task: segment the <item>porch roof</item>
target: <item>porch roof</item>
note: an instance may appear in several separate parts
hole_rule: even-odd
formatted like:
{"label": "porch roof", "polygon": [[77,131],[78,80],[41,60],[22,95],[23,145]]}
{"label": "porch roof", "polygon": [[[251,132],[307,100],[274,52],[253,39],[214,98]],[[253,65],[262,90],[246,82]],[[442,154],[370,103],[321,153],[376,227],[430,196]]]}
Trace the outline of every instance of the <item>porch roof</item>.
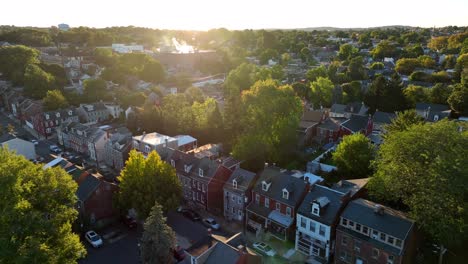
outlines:
{"label": "porch roof", "polygon": [[269,219],[274,221],[286,227],[287,228],[291,226],[294,220],[294,219],[290,217],[279,212],[280,211],[272,210],[268,216]]}

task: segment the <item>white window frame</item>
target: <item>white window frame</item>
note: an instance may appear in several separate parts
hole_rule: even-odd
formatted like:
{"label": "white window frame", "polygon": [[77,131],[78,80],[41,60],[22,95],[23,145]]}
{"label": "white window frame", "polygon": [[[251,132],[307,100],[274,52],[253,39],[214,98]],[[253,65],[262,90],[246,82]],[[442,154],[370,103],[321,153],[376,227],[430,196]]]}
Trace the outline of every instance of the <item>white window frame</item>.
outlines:
{"label": "white window frame", "polygon": [[289,200],[289,192],[285,189],[283,189],[282,192],[282,198],[287,200],[288,198]]}
{"label": "white window frame", "polygon": [[269,208],[270,204],[270,199],[266,197],[265,196],[264,202],[264,206],[267,208]]}
{"label": "white window frame", "polygon": [[292,211],[291,207],[287,206],[289,207],[286,207],[286,215],[291,216],[292,216]]}
{"label": "white window frame", "polygon": [[175,162],[172,158],[170,162],[172,167],[175,167]]}
{"label": "white window frame", "polygon": [[255,196],[255,201],[258,205],[260,202],[260,196],[261,195],[257,194]]}
{"label": "white window frame", "polygon": [[203,173],[204,175],[203,170],[204,169],[199,168],[199,172],[198,173],[200,177],[203,177]]}
{"label": "white window frame", "polygon": [[237,189],[238,185],[236,180],[234,178],[233,183],[233,188],[236,189]]}

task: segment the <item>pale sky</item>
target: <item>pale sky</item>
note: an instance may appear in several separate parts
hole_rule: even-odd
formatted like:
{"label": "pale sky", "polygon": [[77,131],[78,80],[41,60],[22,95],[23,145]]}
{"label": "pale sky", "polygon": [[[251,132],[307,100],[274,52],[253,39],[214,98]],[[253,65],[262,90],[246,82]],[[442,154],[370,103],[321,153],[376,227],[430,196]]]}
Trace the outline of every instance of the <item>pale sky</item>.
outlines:
{"label": "pale sky", "polygon": [[96,27],[125,26],[129,25],[165,29],[189,29],[204,30],[223,27],[230,29],[261,28],[298,28],[328,26],[337,27],[370,27],[390,25],[402,25],[428,27],[438,27],[450,25],[468,26],[468,0],[393,0],[389,1],[375,0],[235,0],[228,1],[224,0],[112,0],[2,0],[0,4],[0,25],[49,27],[64,22],[72,27],[83,26]]}

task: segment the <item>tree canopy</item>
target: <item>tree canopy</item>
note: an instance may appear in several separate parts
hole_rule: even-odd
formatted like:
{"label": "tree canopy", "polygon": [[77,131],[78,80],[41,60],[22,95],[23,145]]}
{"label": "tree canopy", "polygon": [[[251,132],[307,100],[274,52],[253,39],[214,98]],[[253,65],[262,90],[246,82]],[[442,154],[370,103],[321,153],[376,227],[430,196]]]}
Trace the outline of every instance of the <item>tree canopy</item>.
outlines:
{"label": "tree canopy", "polygon": [[358,133],[359,134],[354,134],[343,137],[343,139],[334,152],[332,157],[338,168],[338,171],[348,178],[363,178],[368,177],[372,173],[371,162],[374,158],[374,148],[369,139],[365,135]]}
{"label": "tree canopy", "polygon": [[460,124],[452,121],[443,120],[433,123],[415,124],[402,131],[393,131],[388,133],[384,142],[380,147],[376,164],[376,171],[369,184],[370,193],[374,198],[397,202],[401,202],[409,208],[410,216],[417,222],[420,227],[436,241],[446,246],[461,240],[464,236],[465,218],[466,213],[468,177],[468,135],[467,131],[460,132],[459,128]]}
{"label": "tree canopy", "polygon": [[172,250],[175,250],[176,237],[174,232],[166,223],[166,219],[163,215],[162,206],[156,202],[152,208],[147,219],[145,220],[144,227],[144,231],[141,240],[140,250],[142,263],[146,264],[157,263],[171,263],[173,259]]}
{"label": "tree canopy", "polygon": [[69,105],[66,99],[62,93],[58,90],[51,90],[53,91],[48,91],[46,95],[43,99],[43,104],[44,108],[46,111],[50,111],[62,108],[65,108],[69,106]]}
{"label": "tree canopy", "polygon": [[42,165],[36,165],[21,156],[16,155],[4,148],[0,148],[0,211],[0,246],[1,250],[0,263],[76,263],[77,259],[85,255],[86,251],[81,243],[78,235],[72,233],[71,227],[78,214],[74,207],[77,201],[76,195],[77,185],[67,173],[61,168],[42,169]]}
{"label": "tree canopy", "polygon": [[119,206],[123,209],[135,209],[140,219],[147,218],[155,201],[162,205],[165,212],[176,208],[179,204],[182,193],[182,187],[176,175],[173,167],[161,160],[157,152],[153,151],[148,154],[146,158],[139,152],[132,150],[126,163],[119,177],[120,183],[120,187],[118,195]]}
{"label": "tree canopy", "polygon": [[324,106],[325,107],[330,107],[332,104],[333,93],[334,85],[330,80],[330,79],[322,77],[318,77],[316,81],[312,82],[311,83],[310,85],[312,93],[311,97],[311,101],[314,103],[314,107]]}

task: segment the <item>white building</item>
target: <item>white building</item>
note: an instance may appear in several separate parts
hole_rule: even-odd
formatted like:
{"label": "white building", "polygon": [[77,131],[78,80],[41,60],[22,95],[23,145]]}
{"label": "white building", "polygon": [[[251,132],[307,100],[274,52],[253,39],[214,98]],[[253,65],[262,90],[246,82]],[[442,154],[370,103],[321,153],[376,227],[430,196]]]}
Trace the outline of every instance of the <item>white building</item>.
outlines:
{"label": "white building", "polygon": [[111,103],[104,103],[105,106],[110,114],[115,119],[119,118],[123,112],[123,110],[121,106],[117,104]]}
{"label": "white building", "polygon": [[308,256],[312,256],[319,261],[328,262],[334,251],[334,245],[335,229],[340,213],[344,208],[349,200],[350,195],[339,191],[328,188],[324,186],[314,184],[311,189],[304,199],[298,210],[297,216],[295,249]]}
{"label": "white building", "polygon": [[174,149],[178,149],[178,139],[173,137],[172,137],[154,132],[149,134],[144,133],[141,135],[133,137],[133,148],[145,154],[146,155],[150,153],[150,152],[154,150],[159,153],[161,153],[161,150],[166,147]]}
{"label": "white building", "polygon": [[36,156],[35,147],[33,143],[16,137],[16,136],[7,133],[1,136],[0,137],[0,146],[2,147],[6,147],[11,151],[15,152],[16,154],[21,155],[28,159],[29,160],[35,160]]}
{"label": "white building", "polygon": [[112,49],[114,52],[121,53],[126,53],[139,52],[143,52],[144,50],[143,46],[141,45],[134,45],[116,44],[112,44]]}

